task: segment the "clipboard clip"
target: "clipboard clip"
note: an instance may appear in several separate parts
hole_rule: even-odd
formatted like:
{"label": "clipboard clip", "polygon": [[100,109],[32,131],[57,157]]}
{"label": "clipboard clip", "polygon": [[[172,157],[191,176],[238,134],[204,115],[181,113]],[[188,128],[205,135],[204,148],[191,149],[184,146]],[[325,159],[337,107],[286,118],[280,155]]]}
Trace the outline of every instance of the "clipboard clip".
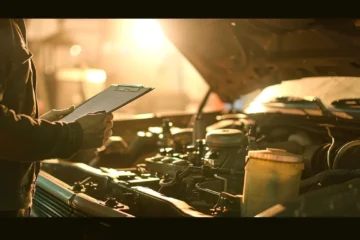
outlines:
{"label": "clipboard clip", "polygon": [[117,89],[116,87],[115,91],[132,92],[136,92],[143,88],[145,88],[141,85],[129,85],[123,84],[121,85],[117,85]]}

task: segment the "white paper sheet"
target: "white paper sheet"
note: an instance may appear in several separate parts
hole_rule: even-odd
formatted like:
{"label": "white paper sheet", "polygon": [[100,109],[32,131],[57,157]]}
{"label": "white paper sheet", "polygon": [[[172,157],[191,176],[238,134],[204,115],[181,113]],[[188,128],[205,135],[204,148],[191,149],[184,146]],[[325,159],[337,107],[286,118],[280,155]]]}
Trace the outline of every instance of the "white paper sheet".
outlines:
{"label": "white paper sheet", "polygon": [[60,120],[66,122],[71,122],[87,114],[101,111],[112,112],[124,106],[142,96],[155,89],[150,87],[145,87],[138,85],[111,85],[111,86],[88,100],[82,104],[77,107],[74,111],[62,119]]}

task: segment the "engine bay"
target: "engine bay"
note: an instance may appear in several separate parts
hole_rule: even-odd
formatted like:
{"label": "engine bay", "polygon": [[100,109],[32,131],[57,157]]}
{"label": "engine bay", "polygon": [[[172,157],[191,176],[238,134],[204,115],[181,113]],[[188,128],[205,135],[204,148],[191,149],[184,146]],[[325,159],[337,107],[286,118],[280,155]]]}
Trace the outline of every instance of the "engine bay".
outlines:
{"label": "engine bay", "polygon": [[[348,19],[164,19],[159,22],[166,36],[196,69],[208,84],[209,89],[196,114],[185,114],[166,116],[154,115],[146,119],[136,118],[114,122],[113,136],[104,148],[79,152],[69,159],[56,159],[44,161],[38,180],[33,207],[34,214],[38,216],[163,217],[292,217],[359,216],[360,150],[359,92],[355,91],[358,78],[348,76],[359,76],[359,20]],[[214,93],[225,103],[234,105],[237,100],[243,101],[241,108],[220,112],[202,113],[210,93]],[[257,90],[263,91],[255,98],[247,96]],[[162,101],[180,101],[172,97],[165,97]],[[245,108],[248,99],[252,110]]]}
{"label": "engine bay", "polygon": [[[360,129],[357,121],[327,116],[303,116],[268,113],[255,114],[233,113],[219,113],[211,124],[207,124],[199,114],[192,118],[189,125],[182,127],[174,126],[170,119],[164,118],[161,126],[152,126],[137,132],[130,145],[120,137],[112,137],[107,146],[98,150],[95,158],[83,153],[88,163],[79,163],[78,159],[62,160],[50,160],[43,162],[42,169],[37,185],[38,189],[34,201],[34,209],[38,216],[65,216],[61,211],[54,211],[54,205],[49,205],[48,210],[39,207],[50,200],[44,197],[43,191],[66,191],[71,192],[64,201],[70,206],[72,213],[64,213],[71,216],[75,212],[82,212],[80,216],[104,216],[108,216],[105,210],[93,210],[98,206],[115,211],[126,217],[262,217],[291,216],[296,217],[319,216],[357,216],[359,210],[357,203],[358,192],[356,186],[359,182],[360,164],[357,160],[360,155]],[[46,187],[49,178],[56,178],[62,190],[56,190]],[[80,200],[75,201],[79,195],[88,197],[93,206],[85,209]]]}

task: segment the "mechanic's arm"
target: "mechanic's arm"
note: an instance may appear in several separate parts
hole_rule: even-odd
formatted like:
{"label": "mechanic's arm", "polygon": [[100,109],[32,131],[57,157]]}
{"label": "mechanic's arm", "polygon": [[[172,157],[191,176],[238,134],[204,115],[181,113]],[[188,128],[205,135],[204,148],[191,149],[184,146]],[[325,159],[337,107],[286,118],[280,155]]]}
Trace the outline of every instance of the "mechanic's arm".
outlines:
{"label": "mechanic's arm", "polygon": [[112,134],[111,128],[113,127],[112,119],[113,115],[104,111],[95,113],[90,113],[81,117],[74,122],[69,123],[59,122],[51,122],[44,120],[35,120],[28,116],[21,114],[17,114],[12,110],[7,109],[4,105],[0,105],[0,159],[23,162],[28,161],[39,161],[54,158],[68,158],[81,149],[93,149],[103,146],[108,140]]}
{"label": "mechanic's arm", "polygon": [[[104,113],[100,114],[89,114],[82,117],[75,122],[70,123],[56,122],[52,122],[44,120],[35,120],[28,116],[16,113],[2,104],[3,92],[0,90],[0,160],[17,161],[36,161],[54,158],[68,158],[81,149],[88,149],[101,147],[106,139],[111,135],[112,119],[112,115]],[[29,73],[29,52],[25,49],[20,48],[10,56],[8,54],[9,46],[13,46],[15,40],[18,40],[20,45],[19,35],[9,19],[0,19],[0,66],[7,63],[9,57],[14,62],[14,55],[17,58],[16,63],[22,62],[17,71],[13,72],[10,78],[5,73],[1,67],[0,70],[0,88],[7,85],[5,79],[11,81],[12,89],[20,89],[16,85],[25,84],[21,79]],[[6,92],[10,96],[18,93]]]}
{"label": "mechanic's arm", "polygon": [[70,157],[81,149],[88,149],[101,147],[106,140],[110,137],[112,125],[112,114],[89,114],[82,117],[75,122],[70,123],[58,122],[51,122],[44,120],[35,120],[28,116],[20,114],[16,114],[13,110],[7,109],[5,105],[0,105],[0,159],[12,161],[36,161],[54,158],[61,158],[65,159]]}
{"label": "mechanic's arm", "polygon": [[28,116],[20,114],[16,114],[14,111],[9,109],[4,105],[0,105],[0,159],[19,161],[33,161],[54,158],[69,158],[81,148],[83,133],[80,124],[76,122],[71,123],[51,122],[44,120],[35,120]]}

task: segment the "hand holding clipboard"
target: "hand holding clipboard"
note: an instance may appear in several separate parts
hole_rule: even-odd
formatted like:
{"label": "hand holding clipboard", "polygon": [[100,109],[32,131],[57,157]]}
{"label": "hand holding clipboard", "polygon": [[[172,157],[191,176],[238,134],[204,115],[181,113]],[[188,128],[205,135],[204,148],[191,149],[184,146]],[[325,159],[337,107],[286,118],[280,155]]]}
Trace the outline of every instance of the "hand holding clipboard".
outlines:
{"label": "hand holding clipboard", "polygon": [[116,110],[122,107],[155,89],[152,87],[145,87],[141,85],[112,85],[103,91],[89,99],[83,103],[78,106],[74,111],[59,121],[67,122],[71,122],[87,114],[101,111],[105,111],[107,113],[111,113]]}

